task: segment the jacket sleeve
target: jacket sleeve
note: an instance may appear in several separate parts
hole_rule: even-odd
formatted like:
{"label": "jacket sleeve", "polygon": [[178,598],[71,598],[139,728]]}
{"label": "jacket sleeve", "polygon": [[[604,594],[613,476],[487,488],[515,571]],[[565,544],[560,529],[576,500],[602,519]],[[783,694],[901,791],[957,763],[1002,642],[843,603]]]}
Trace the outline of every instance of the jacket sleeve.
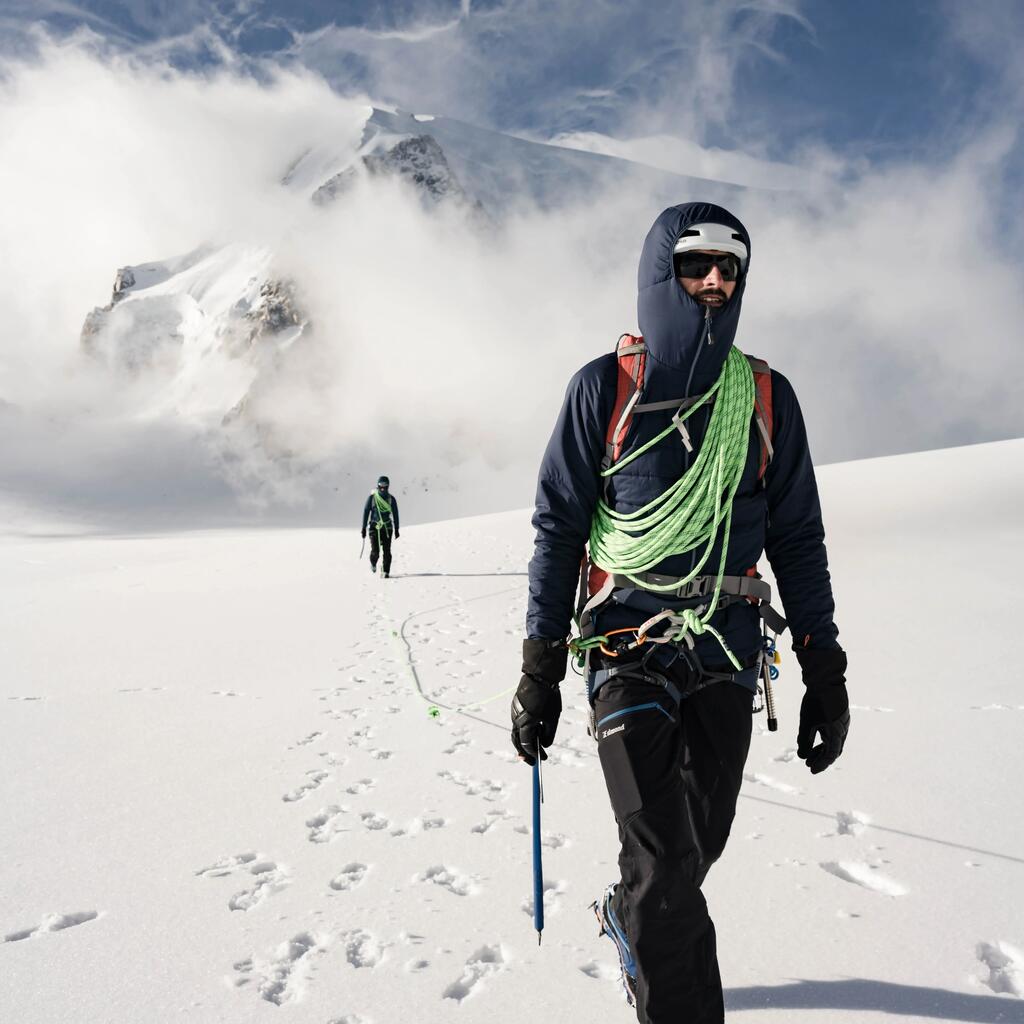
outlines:
{"label": "jacket sleeve", "polygon": [[[605,428],[612,409],[605,410],[602,396],[609,388],[600,386],[602,375],[593,363],[576,374],[569,384],[561,411],[544,455],[540,469],[532,524],[536,530],[534,554],[529,565],[529,594],[526,626],[528,638],[557,640],[569,635],[581,563],[589,536],[592,517],[601,489],[600,468]],[[612,374],[617,366],[613,357],[611,362]]]}
{"label": "jacket sleeve", "polygon": [[396,534],[400,532],[398,504],[396,498],[392,495],[390,497],[390,501],[394,525],[394,530]]}
{"label": "jacket sleeve", "polygon": [[369,520],[373,498],[372,494],[368,496],[364,505],[362,520],[361,531],[365,531]]}
{"label": "jacket sleeve", "polygon": [[834,622],[834,602],[827,559],[819,497],[804,423],[795,393],[787,378],[772,370],[772,388],[774,416],[773,439],[774,455],[765,476],[768,517],[765,550],[775,576],[793,639],[793,648],[839,648],[837,627]]}

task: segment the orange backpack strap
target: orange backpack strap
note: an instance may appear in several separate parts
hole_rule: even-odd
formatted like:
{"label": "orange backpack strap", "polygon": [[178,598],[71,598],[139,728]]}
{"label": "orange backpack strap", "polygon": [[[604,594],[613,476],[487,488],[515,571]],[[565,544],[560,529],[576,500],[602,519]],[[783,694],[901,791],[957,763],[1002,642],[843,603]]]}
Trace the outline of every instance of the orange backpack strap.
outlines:
{"label": "orange backpack strap", "polygon": [[755,399],[754,419],[761,437],[761,446],[762,450],[758,476],[758,480],[763,480],[768,466],[774,455],[772,440],[774,427],[771,376],[769,365],[763,360],[746,355],[754,376],[756,392]]}
{"label": "orange backpack strap", "polygon": [[622,450],[631,420],[634,407],[639,399],[644,383],[646,349],[642,338],[623,333],[618,340],[616,351],[618,363],[618,377],[615,403],[606,434],[606,453],[601,468],[606,469],[618,459]]}

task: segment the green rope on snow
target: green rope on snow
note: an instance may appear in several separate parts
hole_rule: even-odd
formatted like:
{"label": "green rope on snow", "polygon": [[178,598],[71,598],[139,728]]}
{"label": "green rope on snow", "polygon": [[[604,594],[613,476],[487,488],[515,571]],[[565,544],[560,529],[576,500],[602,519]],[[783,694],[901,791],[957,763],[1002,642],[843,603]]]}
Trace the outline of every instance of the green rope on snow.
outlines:
{"label": "green rope on snow", "polygon": [[[698,576],[706,565],[718,536],[723,536],[714,594],[702,616],[690,608],[680,611],[683,623],[674,639],[681,640],[707,632],[716,637],[733,666],[740,671],[740,664],[710,620],[716,610],[726,563],[733,502],[748,455],[750,421],[754,409],[755,381],[747,358],[734,346],[728,356],[717,381],[692,407],[676,417],[664,431],[601,474],[606,477],[613,475],[677,430],[685,434],[684,421],[716,395],[706,433],[693,465],[674,484],[648,504],[630,513],[619,513],[600,498],[591,524],[590,555],[593,563],[606,572],[624,575],[648,591],[670,591]],[[647,571],[667,558],[703,549],[689,575],[671,584],[657,585],[637,580],[637,575]]]}

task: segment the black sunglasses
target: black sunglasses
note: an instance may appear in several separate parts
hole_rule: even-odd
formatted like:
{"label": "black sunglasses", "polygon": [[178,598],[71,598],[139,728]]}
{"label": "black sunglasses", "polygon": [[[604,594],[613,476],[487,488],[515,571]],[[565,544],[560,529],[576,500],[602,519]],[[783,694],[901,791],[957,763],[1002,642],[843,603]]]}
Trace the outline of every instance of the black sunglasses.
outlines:
{"label": "black sunglasses", "polygon": [[713,267],[718,267],[724,281],[731,282],[737,280],[741,270],[739,258],[730,253],[721,253],[683,252],[674,254],[674,276],[695,279],[703,279],[710,273]]}

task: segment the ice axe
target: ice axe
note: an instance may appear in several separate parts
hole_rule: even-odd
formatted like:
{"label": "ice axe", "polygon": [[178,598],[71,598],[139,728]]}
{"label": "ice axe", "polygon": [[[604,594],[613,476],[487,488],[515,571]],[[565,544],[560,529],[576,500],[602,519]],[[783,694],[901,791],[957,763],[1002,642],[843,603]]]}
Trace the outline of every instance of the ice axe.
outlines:
{"label": "ice axe", "polygon": [[533,864],[534,898],[534,920],[538,938],[538,945],[540,945],[544,926],[543,880],[541,833],[541,805],[543,801],[543,794],[541,770],[541,751],[540,742],[538,738],[536,759],[533,768]]}

